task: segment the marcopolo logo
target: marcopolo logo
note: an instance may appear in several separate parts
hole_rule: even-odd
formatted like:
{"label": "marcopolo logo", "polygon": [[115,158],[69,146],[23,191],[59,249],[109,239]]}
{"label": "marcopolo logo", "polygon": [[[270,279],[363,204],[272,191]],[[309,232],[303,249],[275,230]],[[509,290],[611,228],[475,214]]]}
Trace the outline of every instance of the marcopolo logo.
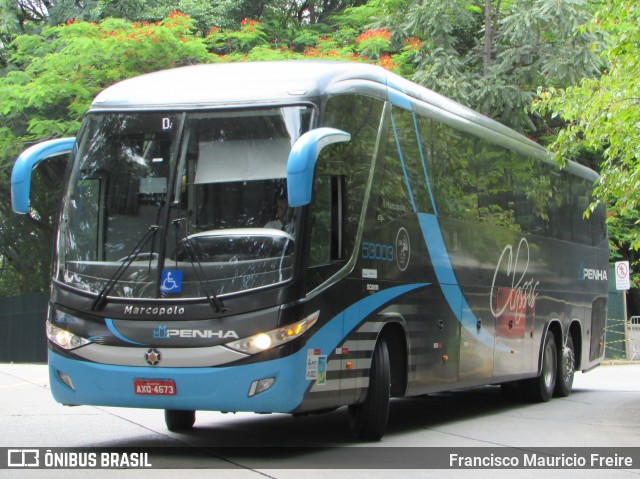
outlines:
{"label": "marcopolo logo", "polygon": [[142,315],[165,316],[183,316],[185,313],[185,308],[177,306],[168,307],[160,306],[147,306],[149,307],[141,306],[128,305],[124,307],[124,314],[131,316]]}
{"label": "marcopolo logo", "polygon": [[181,338],[204,338],[209,339],[213,338],[224,339],[230,338],[239,339],[239,337],[235,331],[231,330],[218,330],[196,329],[170,329],[165,325],[161,325],[153,330],[153,339],[160,339]]}

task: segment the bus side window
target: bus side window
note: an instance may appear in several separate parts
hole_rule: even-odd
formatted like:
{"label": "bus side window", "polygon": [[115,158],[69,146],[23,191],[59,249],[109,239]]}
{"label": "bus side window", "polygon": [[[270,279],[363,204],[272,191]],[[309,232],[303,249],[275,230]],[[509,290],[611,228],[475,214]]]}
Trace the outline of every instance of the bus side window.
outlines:
{"label": "bus side window", "polygon": [[307,289],[312,290],[330,278],[340,270],[350,258],[354,258],[357,253],[356,240],[359,229],[364,228],[365,202],[373,157],[376,150],[377,138],[382,118],[383,102],[376,98],[357,95],[336,95],[327,100],[321,115],[319,126],[331,127],[346,131],[352,135],[349,142],[332,145],[324,149],[316,162],[315,173],[314,197],[311,207],[312,220],[310,260],[307,283]]}
{"label": "bus side window", "polygon": [[321,266],[344,258],[343,241],[343,232],[344,204],[342,195],[344,184],[344,177],[326,174],[321,174],[316,177],[314,185],[314,199],[312,213],[310,256],[309,266]]}
{"label": "bus side window", "polygon": [[591,223],[592,245],[594,246],[598,246],[607,241],[606,219],[606,209],[603,203],[599,203],[595,209],[591,213],[590,219]]}

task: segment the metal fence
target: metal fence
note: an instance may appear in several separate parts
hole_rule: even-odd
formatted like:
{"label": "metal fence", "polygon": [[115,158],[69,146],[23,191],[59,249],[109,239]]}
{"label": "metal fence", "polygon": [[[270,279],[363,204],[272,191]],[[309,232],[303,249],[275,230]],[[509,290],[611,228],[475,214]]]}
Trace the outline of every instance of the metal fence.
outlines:
{"label": "metal fence", "polygon": [[640,316],[632,316],[629,320],[627,325],[628,349],[628,356],[630,357],[630,361],[634,361],[635,359],[640,358]]}
{"label": "metal fence", "polygon": [[5,363],[12,362],[35,363],[47,361],[47,346],[45,332],[46,315],[49,293],[35,293],[20,296],[5,298],[0,298],[0,340],[0,361]]}

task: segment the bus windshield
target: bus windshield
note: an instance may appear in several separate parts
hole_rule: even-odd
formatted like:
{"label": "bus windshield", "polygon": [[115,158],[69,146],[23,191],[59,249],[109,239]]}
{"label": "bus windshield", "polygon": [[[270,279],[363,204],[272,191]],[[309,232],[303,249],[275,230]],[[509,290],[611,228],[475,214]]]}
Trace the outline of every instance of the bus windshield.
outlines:
{"label": "bus windshield", "polygon": [[103,294],[108,283],[111,296],[127,298],[198,298],[206,296],[208,288],[218,295],[240,292],[284,282],[291,279],[296,240],[296,211],[287,205],[286,164],[292,144],[310,128],[312,109],[306,105],[220,112],[136,112],[98,113],[88,115],[77,141],[78,147],[64,201],[58,244],[56,279],[79,290]]}

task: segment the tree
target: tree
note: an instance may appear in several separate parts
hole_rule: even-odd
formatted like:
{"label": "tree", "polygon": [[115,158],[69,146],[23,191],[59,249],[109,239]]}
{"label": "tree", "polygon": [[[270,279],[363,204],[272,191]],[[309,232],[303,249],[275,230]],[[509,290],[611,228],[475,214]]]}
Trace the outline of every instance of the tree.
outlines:
{"label": "tree", "polygon": [[608,0],[583,30],[602,32],[607,40],[607,47],[601,52],[601,56],[608,66],[602,75],[597,78],[585,78],[577,85],[562,89],[550,88],[541,88],[535,106],[536,111],[550,114],[562,120],[565,126],[559,131],[550,149],[560,164],[572,159],[579,159],[586,152],[595,152],[603,159],[600,166],[601,178],[595,189],[596,200],[607,203],[610,235],[613,239],[613,253],[637,261],[638,254],[633,252],[640,250],[640,242],[638,206],[640,206],[640,82],[640,9],[635,2],[624,0]]}
{"label": "tree", "polygon": [[[38,33],[20,35],[12,42],[4,76],[0,78],[0,94],[3,100],[0,106],[0,234],[0,257],[2,261],[2,277],[0,295],[46,290],[48,283],[54,223],[56,219],[62,179],[63,163],[45,163],[37,168],[34,176],[29,214],[22,216],[14,215],[10,209],[9,177],[13,163],[18,154],[31,144],[51,138],[76,135],[82,117],[97,93],[114,82],[140,74],[187,64],[250,59],[323,57],[342,58],[360,58],[355,51],[358,44],[355,40],[340,49],[332,40],[320,38],[315,31],[308,38],[314,40],[315,48],[307,50],[304,41],[298,44],[298,52],[274,42],[274,31],[258,20],[244,19],[238,25],[224,31],[213,27],[204,39],[190,16],[174,10],[165,18],[156,22],[143,21],[135,22],[112,18],[93,23],[70,19],[60,26],[46,26]],[[370,61],[380,61],[380,50]]]}
{"label": "tree", "polygon": [[47,162],[36,169],[29,214],[22,216],[14,215],[10,209],[9,178],[13,162],[19,153],[30,144],[54,137],[73,136],[78,130],[81,119],[96,94],[109,85],[119,80],[159,69],[200,62],[207,62],[212,59],[202,39],[193,35],[193,22],[184,14],[174,12],[158,23],[135,23],[113,19],[95,23],[68,21],[66,25],[45,28],[38,34],[18,36],[12,45],[12,55],[7,74],[0,81],[0,94],[2,101],[0,108],[0,167],[0,251],[4,268],[0,294],[46,290],[48,284],[53,232],[60,195],[63,163]]}
{"label": "tree", "polygon": [[577,28],[590,20],[591,15],[586,1],[528,0],[425,0],[418,2],[407,0],[390,0],[383,3],[383,12],[377,25],[398,25],[393,31],[395,42],[407,37],[418,37],[423,44],[415,58],[415,81],[473,108],[517,130],[539,136],[534,119],[527,112],[538,86],[568,86],[583,77],[593,77],[598,71],[598,58],[595,51],[599,39],[595,32]]}
{"label": "tree", "polygon": [[[0,82],[0,218],[0,254],[4,271],[3,278],[24,274],[24,288],[42,289],[48,280],[51,237],[57,203],[53,201],[54,171],[41,170],[50,177],[34,181],[32,211],[20,219],[9,211],[8,179],[14,158],[29,144],[53,137],[74,136],[94,96],[109,84],[138,74],[191,63],[255,60],[321,58],[375,63],[480,110],[516,129],[530,132],[535,125],[525,110],[537,86],[562,86],[581,75],[590,75],[595,71],[594,32],[590,30],[571,36],[571,28],[588,18],[583,1],[560,2],[552,0],[421,0],[343,0],[278,0],[274,2],[226,0],[212,4],[203,0],[179,0],[180,8],[188,9],[193,17],[177,11],[167,11],[168,2],[131,0],[81,2],[69,0],[47,0],[47,4],[65,23],[51,27],[51,17],[22,16],[24,28],[11,30],[12,45],[0,44],[5,61]],[[17,5],[32,5],[36,12],[45,1],[18,0]],[[36,234],[40,249],[32,250],[23,244]],[[571,53],[580,50],[579,58],[570,61]],[[116,14],[126,19],[104,18]],[[0,13],[0,20],[11,18]]]}

